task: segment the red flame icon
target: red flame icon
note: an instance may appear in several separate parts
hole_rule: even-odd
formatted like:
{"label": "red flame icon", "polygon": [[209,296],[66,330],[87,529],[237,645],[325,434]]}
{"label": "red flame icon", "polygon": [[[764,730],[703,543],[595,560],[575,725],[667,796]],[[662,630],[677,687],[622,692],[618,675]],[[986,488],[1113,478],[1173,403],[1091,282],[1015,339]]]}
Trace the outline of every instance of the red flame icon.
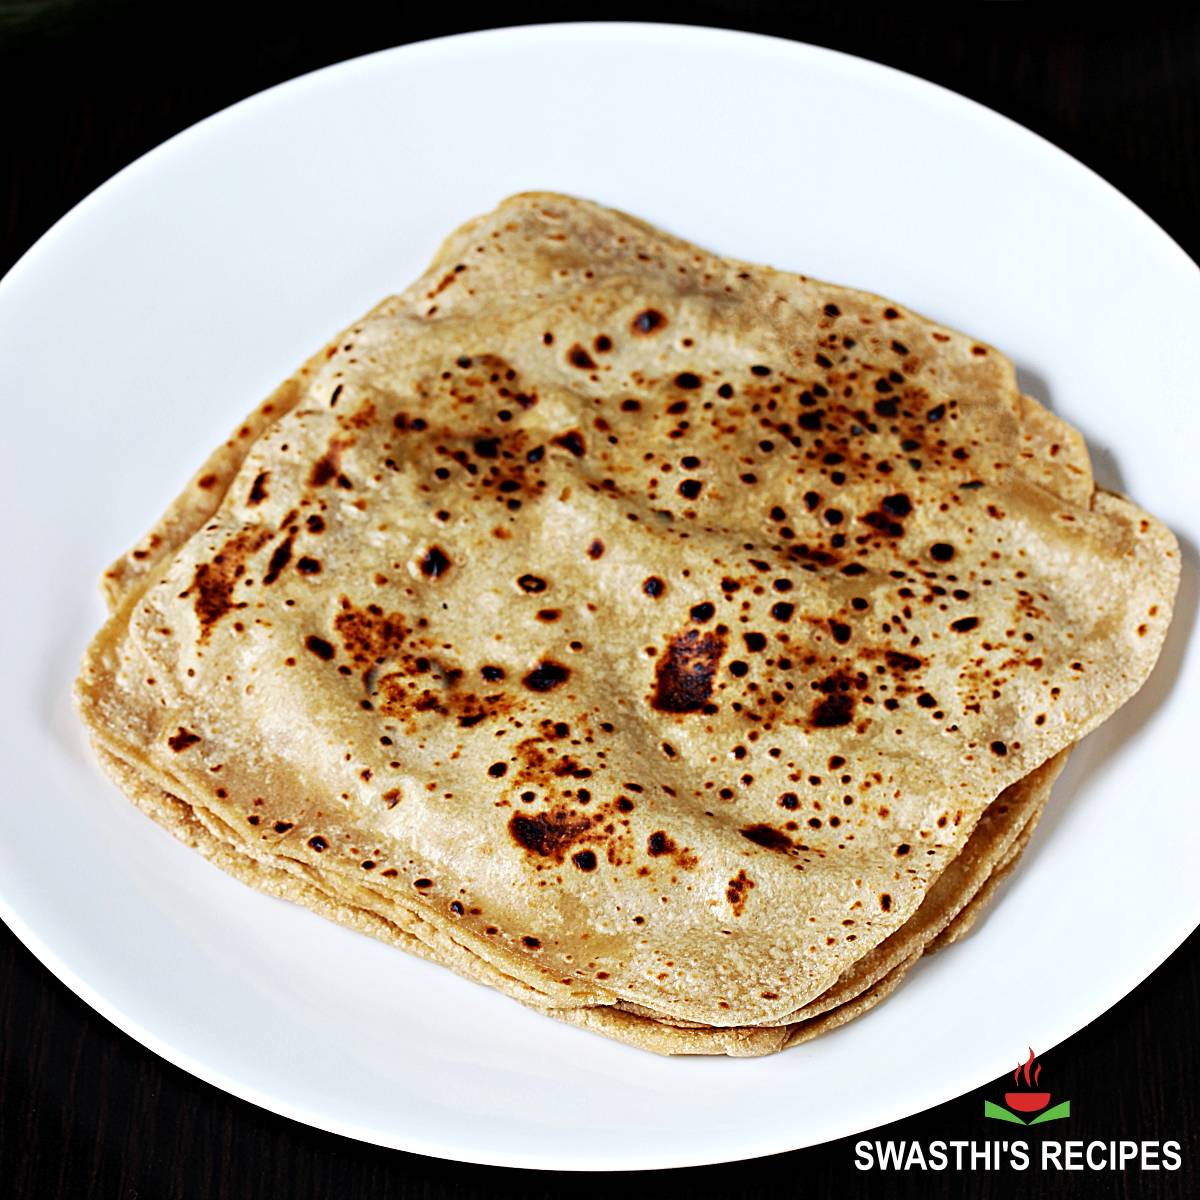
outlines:
{"label": "red flame icon", "polygon": [[1036,1062],[1036,1057],[1032,1048],[1030,1047],[1028,1060],[1023,1065],[1019,1064],[1013,1075],[1014,1083],[1019,1083],[1019,1075],[1023,1072],[1026,1087],[1036,1086],[1041,1073],[1041,1064],[1038,1063],[1031,1079],[1031,1066]]}
{"label": "red flame icon", "polygon": [[[1005,1100],[1011,1109],[1021,1112],[1036,1112],[1045,1108],[1050,1100],[1050,1093],[1033,1090],[1022,1090],[1006,1093]],[[1041,1064],[1036,1062],[1036,1055],[1030,1046],[1029,1057],[1023,1064],[1019,1064],[1013,1073],[1014,1084],[1018,1087],[1022,1087],[1022,1075],[1024,1088],[1035,1089],[1040,1079]]]}

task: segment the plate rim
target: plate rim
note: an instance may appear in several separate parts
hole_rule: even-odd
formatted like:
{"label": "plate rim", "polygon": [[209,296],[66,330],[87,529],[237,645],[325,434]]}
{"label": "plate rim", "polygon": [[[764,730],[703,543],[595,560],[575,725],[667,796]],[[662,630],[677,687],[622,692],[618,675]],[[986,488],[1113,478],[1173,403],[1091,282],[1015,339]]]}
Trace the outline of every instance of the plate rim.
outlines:
{"label": "plate rim", "polygon": [[386,57],[438,46],[517,35],[539,37],[561,32],[584,33],[598,30],[631,33],[649,31],[704,40],[714,36],[837,58],[853,69],[883,72],[911,86],[927,89],[945,102],[975,108],[984,119],[996,121],[1087,176],[1090,183],[1098,185],[1165,242],[1195,270],[1200,271],[1200,265],[1162,225],[1100,173],[1041,134],[987,104],[924,77],[865,56],[810,42],[776,35],[710,25],[659,21],[577,21],[573,20],[507,25],[441,35],[377,49],[324,65],[283,80],[241,98],[194,121],[132,159],[73,204],[34,240],[0,278],[0,293],[27,260],[64,224],[73,220],[86,205],[179,140],[249,104],[262,101],[283,90],[306,85],[325,75]]}

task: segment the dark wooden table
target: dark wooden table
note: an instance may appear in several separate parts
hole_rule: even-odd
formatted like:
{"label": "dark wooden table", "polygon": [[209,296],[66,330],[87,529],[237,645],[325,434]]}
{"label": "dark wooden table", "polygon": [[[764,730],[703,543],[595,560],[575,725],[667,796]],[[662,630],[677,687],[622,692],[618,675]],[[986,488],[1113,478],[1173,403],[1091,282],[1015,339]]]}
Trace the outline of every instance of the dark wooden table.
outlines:
{"label": "dark wooden table", "polygon": [[[507,1193],[546,1197],[564,1188],[590,1195],[612,1186],[755,1196],[1008,1196],[1200,1196],[1200,935],[1194,935],[1166,964],[1113,1010],[1048,1055],[1057,1094],[1081,1098],[1067,1137],[1090,1139],[1178,1139],[1184,1168],[1172,1173],[865,1173],[854,1170],[853,1139],[757,1162],[629,1179],[536,1174],[448,1164],[368,1147],[310,1130],[227,1097],[163,1062],[111,1027],[65,989],[6,931],[0,929],[0,1194],[21,1199],[210,1197],[440,1198]],[[478,14],[450,1],[413,14],[400,4],[319,5],[178,0],[0,0],[0,270],[6,269],[53,221],[113,172],[173,133],[235,100],[312,68],[386,46],[480,26]],[[667,20],[753,29],[857,53],[934,80],[1004,112],[1066,149],[1111,181],[1165,227],[1194,258],[1200,253],[1200,12],[1126,7],[1113,11],[1016,5],[918,8],[693,1],[631,9],[510,6],[496,12],[495,25],[575,17]],[[1001,1136],[978,1119],[983,1091],[869,1135],[894,1140]]]}

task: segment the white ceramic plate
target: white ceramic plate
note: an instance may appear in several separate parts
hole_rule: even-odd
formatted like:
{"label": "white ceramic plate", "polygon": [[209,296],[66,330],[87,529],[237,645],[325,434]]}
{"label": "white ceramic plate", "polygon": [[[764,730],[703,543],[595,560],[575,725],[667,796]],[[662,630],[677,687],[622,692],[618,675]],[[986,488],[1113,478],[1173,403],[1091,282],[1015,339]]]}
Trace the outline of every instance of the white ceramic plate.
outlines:
{"label": "white ceramic plate", "polygon": [[[455,1159],[559,1169],[664,1167],[759,1156],[860,1131],[952,1098],[997,1076],[1031,1045],[1044,1052],[1103,1012],[1163,961],[1200,919],[1200,825],[1194,813],[1195,720],[1200,703],[1194,643],[1200,426],[1194,344],[1200,321],[1200,273],[1175,244],[1124,198],[1063,153],[993,113],[917,79],[822,49],[708,29],[610,24],[512,29],[429,42],[352,61],[277,87],[199,124],[123,171],[60,221],[0,284],[0,394],[4,402],[5,585],[0,593],[4,807],[0,883],[4,919],[60,979],[131,1036],[202,1079],[281,1114],[369,1142]],[[1076,752],[1020,870],[970,939],[918,967],[894,996],[866,1017],[816,1042],[765,1060],[659,1059],[537,1016],[495,993],[242,887],[172,840],[124,800],[93,765],[67,695],[79,653],[102,616],[95,583],[101,568],[142,533],[205,455],[266,392],[334,331],[421,272],[445,232],[523,189],[563,190],[614,204],[719,251],[869,288],[998,344],[1023,367],[1025,386],[1086,432],[1101,482],[1127,491],[1190,540],[1180,609],[1161,664],[1140,696]]]}

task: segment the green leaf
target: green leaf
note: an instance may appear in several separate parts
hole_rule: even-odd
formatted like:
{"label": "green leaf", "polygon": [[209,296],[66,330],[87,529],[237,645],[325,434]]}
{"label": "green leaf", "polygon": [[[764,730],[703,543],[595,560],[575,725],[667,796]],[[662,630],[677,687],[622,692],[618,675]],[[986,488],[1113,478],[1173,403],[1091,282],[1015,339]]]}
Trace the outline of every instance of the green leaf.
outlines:
{"label": "green leaf", "polygon": [[1030,1126],[1064,1118],[1070,1117],[1070,1100],[1061,1103],[1047,1110],[1039,1115],[1029,1122]]}
{"label": "green leaf", "polygon": [[985,1100],[984,1111],[985,1118],[991,1118],[1021,1125],[1027,1124],[1022,1119],[1008,1110],[990,1101]]}

